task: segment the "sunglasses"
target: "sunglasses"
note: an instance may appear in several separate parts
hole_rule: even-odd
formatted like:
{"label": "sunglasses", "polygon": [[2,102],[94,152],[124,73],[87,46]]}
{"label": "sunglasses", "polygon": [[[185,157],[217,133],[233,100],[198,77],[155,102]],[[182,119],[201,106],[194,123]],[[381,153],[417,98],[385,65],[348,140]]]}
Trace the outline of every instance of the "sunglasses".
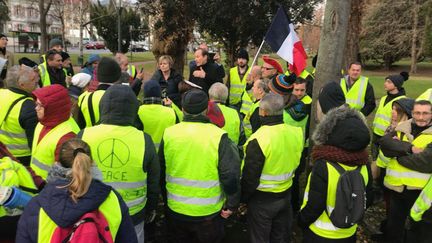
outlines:
{"label": "sunglasses", "polygon": [[261,69],[270,70],[276,69],[274,68],[264,67],[261,67]]}

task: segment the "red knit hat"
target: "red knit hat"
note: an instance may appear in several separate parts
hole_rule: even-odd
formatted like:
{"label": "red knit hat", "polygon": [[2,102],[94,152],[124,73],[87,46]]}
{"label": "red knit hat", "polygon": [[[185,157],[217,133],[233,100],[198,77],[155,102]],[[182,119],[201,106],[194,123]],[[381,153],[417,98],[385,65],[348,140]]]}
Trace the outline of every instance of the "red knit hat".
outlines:
{"label": "red knit hat", "polygon": [[71,103],[70,98],[68,94],[68,90],[61,85],[57,84],[53,84],[33,91],[33,95],[40,101],[44,108],[44,118],[40,122],[45,126],[55,126],[62,122],[66,121],[70,117],[71,107]]}
{"label": "red knit hat", "polygon": [[274,59],[269,57],[270,56],[264,56],[262,57],[264,62],[274,67],[278,72],[279,73],[283,73],[283,69],[281,65],[278,61]]}

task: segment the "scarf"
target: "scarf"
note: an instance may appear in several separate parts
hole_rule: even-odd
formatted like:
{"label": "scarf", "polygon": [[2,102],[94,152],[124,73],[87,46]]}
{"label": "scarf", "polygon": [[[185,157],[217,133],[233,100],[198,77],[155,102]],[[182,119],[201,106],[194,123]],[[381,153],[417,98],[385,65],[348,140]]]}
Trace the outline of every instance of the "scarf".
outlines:
{"label": "scarf", "polygon": [[348,166],[352,166],[367,165],[369,157],[366,149],[360,151],[350,152],[334,146],[326,145],[318,145],[313,147],[312,153],[312,157],[314,161],[322,159],[327,161],[336,162],[344,164]]}

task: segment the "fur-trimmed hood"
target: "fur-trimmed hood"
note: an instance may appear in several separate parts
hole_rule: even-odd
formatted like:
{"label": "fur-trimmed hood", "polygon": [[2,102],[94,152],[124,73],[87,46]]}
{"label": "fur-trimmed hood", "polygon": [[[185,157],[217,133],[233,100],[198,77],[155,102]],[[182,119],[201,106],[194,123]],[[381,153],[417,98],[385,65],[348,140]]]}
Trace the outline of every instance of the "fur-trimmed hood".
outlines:
{"label": "fur-trimmed hood", "polygon": [[[399,123],[395,129],[395,131],[398,131],[404,133],[408,140],[411,142],[415,139],[414,138],[412,134],[412,124],[413,120],[412,118],[403,122]],[[432,127],[430,127],[428,128],[421,133],[425,134],[432,134]]]}
{"label": "fur-trimmed hood", "polygon": [[370,133],[364,116],[358,111],[345,106],[332,109],[325,115],[323,119],[318,125],[312,137],[312,138],[316,145],[331,145],[349,151],[357,151],[366,148],[370,141]]}

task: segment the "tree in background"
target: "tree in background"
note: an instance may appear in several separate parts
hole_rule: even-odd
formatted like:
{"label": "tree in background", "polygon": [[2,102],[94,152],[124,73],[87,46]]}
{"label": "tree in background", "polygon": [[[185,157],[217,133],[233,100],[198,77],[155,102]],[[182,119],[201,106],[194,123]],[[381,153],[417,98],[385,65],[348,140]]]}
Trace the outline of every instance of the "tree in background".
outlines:
{"label": "tree in background", "polygon": [[67,53],[67,48],[65,34],[65,12],[66,6],[68,2],[67,0],[52,0],[52,11],[50,12],[51,16],[61,22],[61,35],[62,39],[63,47]]}
{"label": "tree in background", "polygon": [[[94,20],[92,22],[97,31],[98,35],[104,39],[107,47],[111,52],[117,52],[118,42],[118,38],[117,19],[118,17],[114,1],[110,1],[108,5],[102,5],[100,1],[90,7],[90,18]],[[137,41],[143,39],[143,34],[148,33],[148,26],[144,23],[143,25],[140,16],[133,8],[121,8],[121,22],[122,26],[121,31],[121,52],[125,53],[128,52],[131,40]]]}
{"label": "tree in background", "polygon": [[[431,57],[432,59],[432,4],[430,4],[430,5],[425,8],[425,28],[424,32],[425,34],[424,51],[424,55],[427,57]],[[432,1],[430,1],[431,3],[432,3]]]}
{"label": "tree in background", "polygon": [[209,33],[214,40],[222,43],[226,54],[226,63],[228,67],[233,67],[236,59],[235,55],[240,48],[244,48],[251,44],[259,46],[262,41],[265,34],[279,5],[284,6],[294,24],[302,23],[306,20],[312,19],[315,6],[323,0],[289,0],[277,1],[258,0],[252,1],[248,0],[226,1],[222,0],[204,1],[195,0],[195,7],[190,10],[194,12],[200,30]]}
{"label": "tree in background", "polygon": [[373,60],[378,63],[383,64],[389,69],[393,63],[398,61],[403,58],[411,56],[416,59],[412,63],[415,71],[416,62],[423,57],[422,53],[426,35],[425,31],[425,22],[428,17],[424,9],[428,1],[424,0],[412,0],[408,1],[402,0],[382,0],[374,3],[367,7],[366,14],[363,20],[363,26],[361,42],[360,42],[362,58],[366,60]]}
{"label": "tree in background", "polygon": [[430,29],[428,34],[426,29],[430,28],[430,20],[432,12],[432,0],[411,0],[412,25],[411,42],[411,66],[410,73],[417,73],[417,62],[424,60],[428,35],[430,35]]}
{"label": "tree in background", "polygon": [[[152,51],[157,61],[157,59],[162,55],[169,55],[173,58],[174,62],[173,68],[182,75],[185,62],[185,56],[188,44],[191,39],[195,22],[194,23],[193,9],[196,7],[193,0],[140,0],[142,11],[143,9],[144,14],[154,17],[152,29],[153,29],[153,40]],[[210,1],[205,1],[205,3],[210,3]]]}
{"label": "tree in background", "polygon": [[40,0],[38,1],[39,13],[40,28],[41,34],[40,53],[42,54],[46,52],[48,48],[47,49],[48,43],[47,23],[47,16],[51,7],[53,0]]}
{"label": "tree in background", "polygon": [[360,49],[359,44],[360,40],[360,36],[362,25],[362,19],[365,6],[365,0],[351,0],[351,8],[350,12],[348,29],[347,34],[347,39],[344,56],[343,67],[344,69],[347,68],[350,63],[357,61],[361,61],[359,57]]}
{"label": "tree in background", "polygon": [[10,20],[9,15],[9,9],[6,0],[0,0],[0,32],[2,32],[4,31],[2,27],[6,21]]}

